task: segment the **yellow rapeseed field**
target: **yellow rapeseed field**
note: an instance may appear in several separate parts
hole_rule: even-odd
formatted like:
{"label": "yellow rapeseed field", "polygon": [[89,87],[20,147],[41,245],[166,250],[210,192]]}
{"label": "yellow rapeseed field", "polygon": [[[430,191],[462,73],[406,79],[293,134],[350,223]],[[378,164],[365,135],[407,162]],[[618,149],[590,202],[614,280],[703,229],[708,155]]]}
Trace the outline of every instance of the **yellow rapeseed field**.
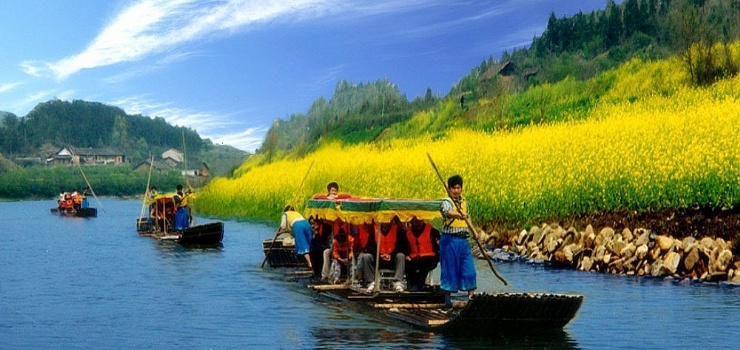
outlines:
{"label": "yellow rapeseed field", "polygon": [[[302,209],[305,200],[315,193],[324,193],[327,182],[338,181],[342,191],[362,196],[429,199],[444,197],[444,190],[427,158],[427,152],[433,157],[444,177],[460,173],[465,179],[465,194],[471,203],[472,213],[477,221],[519,224],[555,217],[620,209],[639,210],[698,206],[727,207],[737,204],[740,194],[740,78],[723,81],[707,89],[683,88],[685,79],[677,61],[643,62],[635,60],[610,73],[618,75],[617,81],[585,120],[533,126],[510,132],[488,133],[470,130],[455,130],[442,140],[433,140],[427,135],[372,144],[345,146],[337,143],[325,144],[318,151],[299,161],[282,161],[254,167],[237,178],[215,180],[202,190],[196,204],[200,211],[217,215],[277,220],[285,204],[292,203]],[[312,163],[312,168],[301,187],[302,181]]]}

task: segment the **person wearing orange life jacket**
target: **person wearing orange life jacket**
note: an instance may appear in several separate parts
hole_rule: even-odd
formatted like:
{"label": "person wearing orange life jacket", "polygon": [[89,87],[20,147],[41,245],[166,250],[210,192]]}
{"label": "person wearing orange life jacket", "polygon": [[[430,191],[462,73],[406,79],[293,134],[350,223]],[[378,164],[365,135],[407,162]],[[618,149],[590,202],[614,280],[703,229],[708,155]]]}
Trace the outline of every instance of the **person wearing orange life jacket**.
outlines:
{"label": "person wearing orange life jacket", "polygon": [[[395,269],[393,288],[398,292],[404,291],[403,281],[405,273],[405,258],[408,253],[408,242],[397,216],[389,223],[382,223],[376,226],[376,232],[367,244],[366,252],[360,256],[364,277],[369,283],[367,289],[368,292],[375,292],[375,279],[376,249],[379,249],[379,267]],[[378,245],[375,237],[378,237],[380,244]]]}
{"label": "person wearing orange life jacket", "polygon": [[356,281],[360,286],[364,286],[364,278],[363,267],[360,261],[359,256],[367,250],[367,246],[371,236],[374,234],[374,224],[369,224],[352,225],[350,232],[353,238],[354,243],[352,247],[353,257],[355,257],[356,262],[355,266],[356,274]]}
{"label": "person wearing orange life jacket", "polygon": [[422,290],[425,284],[428,273],[438,265],[439,259],[439,246],[440,232],[429,224],[413,216],[406,230],[406,237],[409,243],[409,253],[406,257],[406,270],[408,287],[410,291],[415,292]]}
{"label": "person wearing orange life jacket", "polygon": [[82,197],[77,189],[74,189],[72,193],[71,192],[71,196],[73,203],[73,207],[76,211],[77,210],[81,207],[82,203]]}
{"label": "person wearing orange life jacket", "polygon": [[280,232],[290,232],[293,236],[295,240],[295,249],[296,255],[303,256],[307,263],[310,269],[312,265],[310,254],[310,250],[312,237],[312,232],[310,223],[297,212],[292,205],[288,205],[284,208],[284,212],[281,217]]}
{"label": "person wearing orange life jacket", "polygon": [[345,267],[348,276],[350,269],[350,265],[353,255],[352,248],[354,244],[353,237],[348,234],[342,226],[334,237],[331,250],[332,263],[331,261],[330,284],[338,284],[342,276],[342,268]]}
{"label": "person wearing orange life jacket", "polygon": [[[448,186],[450,198],[446,198],[442,201],[440,210],[444,219],[441,231],[439,248],[440,260],[440,287],[445,293],[445,308],[452,308],[451,294],[460,291],[466,291],[469,297],[473,297],[477,288],[477,280],[475,267],[472,254],[468,240],[469,232],[466,220],[468,219],[468,205],[462,196],[463,186],[463,178],[459,175],[454,175],[448,179]],[[461,212],[457,210],[457,205],[461,208]]]}
{"label": "person wearing orange life jacket", "polygon": [[[323,261],[321,273],[321,282],[329,282],[329,278],[331,277],[331,272],[332,252],[331,245],[323,250],[323,254],[322,261]],[[329,221],[331,238],[329,238],[330,242],[334,242],[334,237],[338,234],[340,230],[344,230],[346,232],[350,232],[350,225],[342,220],[338,219],[333,222]]]}

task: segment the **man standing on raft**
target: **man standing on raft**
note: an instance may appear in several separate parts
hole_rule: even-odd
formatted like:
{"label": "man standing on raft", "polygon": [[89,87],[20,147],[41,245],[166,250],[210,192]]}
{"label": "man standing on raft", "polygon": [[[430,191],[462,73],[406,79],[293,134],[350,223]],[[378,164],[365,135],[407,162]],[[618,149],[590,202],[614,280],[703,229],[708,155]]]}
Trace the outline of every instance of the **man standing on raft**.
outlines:
{"label": "man standing on raft", "polygon": [[[454,175],[447,180],[450,197],[443,200],[441,206],[441,212],[444,220],[440,239],[440,286],[445,295],[445,308],[452,308],[451,294],[460,291],[467,291],[470,298],[474,295],[477,286],[475,265],[469,243],[467,239],[470,233],[466,221],[468,217],[468,205],[462,196],[463,186],[463,178],[459,175]],[[456,203],[459,205],[460,211],[458,211]]]}
{"label": "man standing on raft", "polygon": [[287,232],[292,234],[295,242],[296,255],[303,256],[307,263],[309,268],[312,268],[312,264],[310,256],[310,251],[312,236],[312,232],[310,224],[301,214],[296,211],[292,205],[287,205],[281,218],[280,228],[279,232]]}

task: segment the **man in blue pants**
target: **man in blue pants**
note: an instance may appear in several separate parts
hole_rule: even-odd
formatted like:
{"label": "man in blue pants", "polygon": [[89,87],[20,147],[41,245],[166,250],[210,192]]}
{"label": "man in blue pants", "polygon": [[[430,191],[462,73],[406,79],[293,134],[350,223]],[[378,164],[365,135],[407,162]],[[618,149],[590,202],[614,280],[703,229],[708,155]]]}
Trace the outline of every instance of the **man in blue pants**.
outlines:
{"label": "man in blue pants", "polygon": [[441,206],[441,212],[444,218],[443,225],[440,231],[440,267],[441,271],[440,286],[445,295],[445,308],[452,308],[451,294],[460,291],[467,291],[471,299],[477,287],[476,272],[472,254],[468,240],[469,230],[466,221],[468,217],[468,205],[462,196],[463,180],[460,175],[454,175],[448,179],[448,186],[450,197],[443,200]]}

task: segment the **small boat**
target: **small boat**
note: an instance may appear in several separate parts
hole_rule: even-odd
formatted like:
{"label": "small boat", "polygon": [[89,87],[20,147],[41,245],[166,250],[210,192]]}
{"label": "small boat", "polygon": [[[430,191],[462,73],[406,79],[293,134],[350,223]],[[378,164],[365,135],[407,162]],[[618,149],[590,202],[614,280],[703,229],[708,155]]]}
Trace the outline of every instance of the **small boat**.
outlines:
{"label": "small boat", "polygon": [[49,210],[51,214],[70,217],[97,217],[97,209],[92,207],[80,208],[67,208],[53,207]]}
{"label": "small boat", "polygon": [[66,192],[62,194],[60,199],[57,200],[57,206],[50,209],[51,214],[70,217],[97,217],[97,209],[93,207],[88,207],[86,196],[79,194],[76,191],[72,193]]}
{"label": "small boat", "polygon": [[[341,301],[380,318],[394,320],[417,329],[453,336],[494,337],[504,334],[559,331],[574,318],[583,301],[583,295],[554,293],[479,293],[469,299],[465,296],[453,295],[452,309],[444,306],[445,295],[438,285],[427,285],[420,291],[397,291],[392,288],[393,277],[384,280],[383,270],[379,270],[378,290],[371,293],[359,285],[351,272],[344,284],[312,285],[308,282],[308,288],[322,296]],[[373,222],[377,223],[388,222],[397,216],[403,223],[414,217],[427,221],[438,220],[442,217],[439,211],[441,202],[432,200],[409,200],[358,198],[348,198],[337,200],[315,199],[308,200],[304,217],[332,221],[339,219],[354,225]],[[292,246],[283,244],[282,240],[263,240],[263,250],[271,267],[301,267],[298,272],[290,275],[306,274],[305,266],[295,254]]]}
{"label": "small boat", "polygon": [[154,237],[164,241],[174,241],[182,245],[193,246],[215,246],[220,245],[223,239],[223,222],[212,222],[199,225],[195,225],[179,230],[174,229],[175,206],[174,199],[174,194],[165,194],[156,196],[150,200],[150,206],[151,212],[149,218],[138,217],[136,224],[137,232],[141,235]]}
{"label": "small boat", "polygon": [[469,300],[455,300],[451,309],[444,309],[444,293],[436,287],[429,290],[418,292],[405,292],[385,291],[369,294],[358,288],[338,285],[315,285],[310,288],[331,299],[350,302],[362,311],[368,312],[380,319],[391,319],[419,330],[455,336],[476,337],[482,338],[535,331],[544,332],[560,330],[574,318],[582,303],[584,296],[569,294],[533,293],[482,293]]}
{"label": "small boat", "polygon": [[273,241],[273,239],[267,239],[263,241],[263,251],[270,267],[307,267],[308,265],[305,259],[295,254],[295,246],[287,239],[278,238]]}

